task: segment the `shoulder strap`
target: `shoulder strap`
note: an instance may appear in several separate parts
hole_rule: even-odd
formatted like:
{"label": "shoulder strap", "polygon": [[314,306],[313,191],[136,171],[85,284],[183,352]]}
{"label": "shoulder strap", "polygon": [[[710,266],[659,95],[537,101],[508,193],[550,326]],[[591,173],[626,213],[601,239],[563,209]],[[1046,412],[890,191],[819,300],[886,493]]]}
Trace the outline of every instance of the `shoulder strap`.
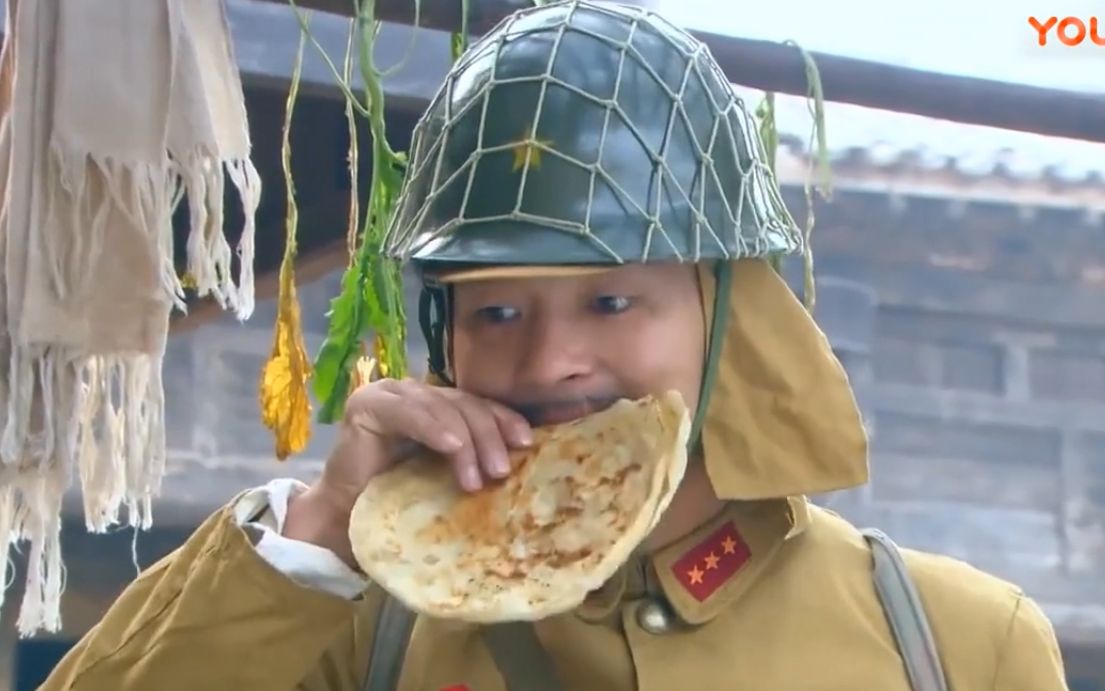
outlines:
{"label": "shoulder strap", "polygon": [[945,676],[923,606],[898,547],[886,534],[876,529],[866,529],[861,532],[871,548],[874,562],[874,577],[876,589],[903,658],[913,691],[948,691]]}
{"label": "shoulder strap", "polygon": [[[496,665],[506,684],[507,691],[559,691],[562,687],[558,680],[554,664],[540,642],[531,622],[513,622],[482,627],[482,635]],[[416,615],[391,596],[386,594],[377,621],[364,684],[361,691],[396,691]]]}
{"label": "shoulder strap", "polygon": [[532,622],[511,622],[485,626],[482,631],[482,636],[509,691],[559,691],[563,688],[551,658],[538,639]]}
{"label": "shoulder strap", "polygon": [[369,655],[368,666],[362,691],[393,691],[397,688],[415,618],[413,613],[392,596],[385,595],[375,625],[372,648]]}

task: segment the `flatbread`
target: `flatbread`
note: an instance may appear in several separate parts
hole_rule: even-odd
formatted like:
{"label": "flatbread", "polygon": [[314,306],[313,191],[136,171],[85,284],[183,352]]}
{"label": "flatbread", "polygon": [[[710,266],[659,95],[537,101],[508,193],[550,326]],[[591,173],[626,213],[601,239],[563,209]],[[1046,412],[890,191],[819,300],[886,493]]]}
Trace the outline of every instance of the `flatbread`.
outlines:
{"label": "flatbread", "polygon": [[680,394],[674,391],[633,401],[623,399],[607,409],[572,422],[536,429],[533,448],[511,454],[513,473],[506,479],[471,495],[459,489],[448,463],[431,453],[411,459],[373,478],[352,510],[349,532],[355,559],[369,577],[412,610],[431,617],[485,623],[541,619],[573,609],[611,577],[660,520],[686,470],[690,417]]}

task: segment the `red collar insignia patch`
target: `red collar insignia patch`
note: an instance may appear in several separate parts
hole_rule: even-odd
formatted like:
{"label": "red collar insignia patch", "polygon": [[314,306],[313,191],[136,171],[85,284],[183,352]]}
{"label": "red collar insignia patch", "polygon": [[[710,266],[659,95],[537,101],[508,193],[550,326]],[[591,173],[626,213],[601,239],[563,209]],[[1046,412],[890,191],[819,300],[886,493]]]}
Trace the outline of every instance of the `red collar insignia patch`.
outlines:
{"label": "red collar insignia patch", "polygon": [[453,684],[443,688],[438,691],[471,691],[471,688],[466,684]]}
{"label": "red collar insignia patch", "polygon": [[711,595],[743,566],[751,556],[750,550],[738,532],[732,521],[725,523],[673,564],[672,569],[676,580],[700,603]]}

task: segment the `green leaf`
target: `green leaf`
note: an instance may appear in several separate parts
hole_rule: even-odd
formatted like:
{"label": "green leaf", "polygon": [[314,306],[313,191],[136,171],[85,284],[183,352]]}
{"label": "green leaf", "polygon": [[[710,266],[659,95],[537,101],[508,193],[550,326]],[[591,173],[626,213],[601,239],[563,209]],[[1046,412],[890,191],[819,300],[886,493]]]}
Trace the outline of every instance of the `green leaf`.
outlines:
{"label": "green leaf", "polygon": [[319,350],[314,363],[315,372],[313,390],[320,403],[318,418],[324,424],[334,423],[340,417],[348,391],[348,370],[359,351],[360,337],[366,326],[366,315],[360,273],[355,265],[348,268],[342,277],[342,292],[331,303],[327,336]]}
{"label": "green leaf", "polygon": [[462,55],[466,48],[467,42],[463,33],[455,32],[451,34],[451,57],[454,62]]}
{"label": "green leaf", "polygon": [[348,267],[342,277],[342,288],[340,293],[330,301],[330,307],[326,314],[329,320],[327,335],[321,348],[316,369],[315,391],[321,398],[324,391],[332,384],[334,377],[331,371],[332,362],[322,356],[322,352],[330,352],[336,343],[345,340],[345,335],[356,329],[358,307],[354,304],[360,299],[356,273],[354,267]]}

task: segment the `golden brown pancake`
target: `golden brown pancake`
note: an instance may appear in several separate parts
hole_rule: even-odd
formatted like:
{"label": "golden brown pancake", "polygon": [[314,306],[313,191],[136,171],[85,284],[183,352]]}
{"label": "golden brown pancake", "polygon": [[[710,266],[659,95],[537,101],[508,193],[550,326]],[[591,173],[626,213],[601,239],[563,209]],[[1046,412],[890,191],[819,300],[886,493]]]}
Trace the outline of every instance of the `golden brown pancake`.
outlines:
{"label": "golden brown pancake", "polygon": [[349,531],[355,558],[368,576],[414,611],[433,617],[484,623],[539,619],[573,609],[591,592],[606,582],[656,525],[684,474],[690,417],[680,395],[675,391],[634,401],[622,400],[605,410],[571,422],[537,429],[532,448],[511,454],[512,475],[473,494],[460,490],[447,461],[428,453],[402,463],[372,479],[354,506]]}

